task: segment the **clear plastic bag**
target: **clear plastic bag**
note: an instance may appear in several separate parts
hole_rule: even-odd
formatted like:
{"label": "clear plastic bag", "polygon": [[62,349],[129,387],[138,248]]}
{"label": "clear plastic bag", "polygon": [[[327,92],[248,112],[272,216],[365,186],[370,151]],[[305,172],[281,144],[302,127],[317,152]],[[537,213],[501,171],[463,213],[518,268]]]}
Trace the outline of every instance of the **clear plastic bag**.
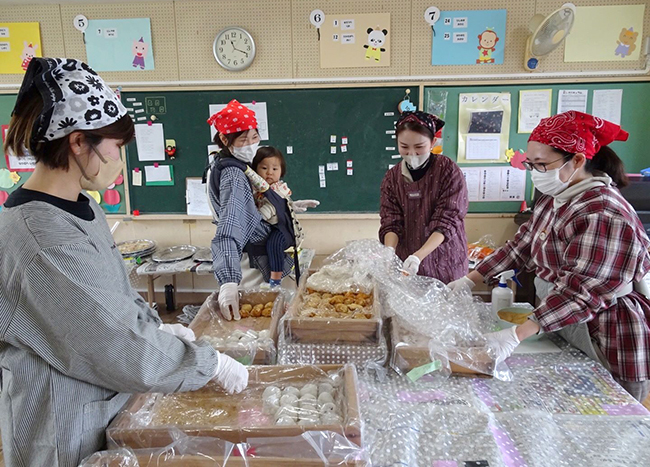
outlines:
{"label": "clear plastic bag", "polygon": [[496,249],[496,245],[491,235],[487,234],[489,235],[482,236],[478,241],[469,243],[468,246],[468,253],[470,262],[477,264],[485,258],[493,253]]}
{"label": "clear plastic bag", "polygon": [[[493,319],[481,301],[467,293],[451,293],[444,283],[432,278],[421,276],[406,276],[403,272],[403,264],[391,248],[386,247],[377,241],[368,239],[351,242],[326,260],[324,268],[335,267],[337,271],[345,271],[345,280],[353,279],[359,283],[371,280],[375,283],[375,299],[379,304],[384,318],[391,318],[397,333],[391,331],[391,360],[397,372],[406,372],[427,363],[439,361],[440,369],[436,371],[486,375],[509,379],[511,375],[504,363],[495,368],[493,351],[489,348],[483,335],[494,330]],[[334,274],[328,274],[316,285],[334,287],[340,284],[328,277]],[[299,305],[298,297],[293,299],[292,307]],[[417,354],[413,360],[404,357],[413,353]]]}
{"label": "clear plastic bag", "polygon": [[280,291],[249,290],[240,292],[240,320],[225,320],[219,312],[218,291],[208,297],[190,326],[198,340],[204,340],[211,344],[215,349],[232,357],[245,365],[256,364],[272,364],[276,363],[278,326],[281,317],[284,312],[285,302],[285,297]]}
{"label": "clear plastic bag", "polygon": [[235,444],[215,437],[189,436],[181,431],[171,428],[168,434],[173,441],[168,446],[157,448],[120,448],[96,453],[83,460],[79,467],[126,467],[193,466],[197,467],[244,466],[286,466],[305,467],[326,465],[335,466],[362,466],[369,465],[367,454],[358,446],[339,434],[327,431],[309,431],[297,436],[270,438],[249,438],[244,442]]}
{"label": "clear plastic bag", "polygon": [[298,436],[307,431],[332,431],[343,436],[349,441],[361,446],[361,421],[359,413],[358,386],[356,370],[353,365],[333,366],[249,366],[249,385],[241,394],[228,395],[212,381],[199,391],[171,394],[142,394],[134,396],[107,429],[109,447],[152,448],[165,446],[173,442],[169,428],[176,427],[187,434],[219,438],[232,443],[240,443],[250,438]]}

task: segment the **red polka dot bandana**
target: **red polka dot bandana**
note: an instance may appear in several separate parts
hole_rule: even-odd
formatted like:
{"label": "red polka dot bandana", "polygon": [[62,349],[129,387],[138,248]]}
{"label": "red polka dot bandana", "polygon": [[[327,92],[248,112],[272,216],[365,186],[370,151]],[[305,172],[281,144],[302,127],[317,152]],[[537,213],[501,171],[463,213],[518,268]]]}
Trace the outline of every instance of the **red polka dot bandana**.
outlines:
{"label": "red polka dot bandana", "polygon": [[240,103],[236,100],[232,100],[225,108],[211,116],[207,121],[209,125],[214,126],[219,133],[226,135],[258,128],[258,124],[255,116],[255,112]]}
{"label": "red polka dot bandana", "polygon": [[600,118],[576,111],[569,111],[548,118],[542,119],[540,123],[533,131],[529,137],[529,141],[535,141],[573,154],[583,153],[587,159],[592,159],[602,146],[606,146],[614,141],[626,141],[629,135],[626,131],[622,130],[620,126]]}

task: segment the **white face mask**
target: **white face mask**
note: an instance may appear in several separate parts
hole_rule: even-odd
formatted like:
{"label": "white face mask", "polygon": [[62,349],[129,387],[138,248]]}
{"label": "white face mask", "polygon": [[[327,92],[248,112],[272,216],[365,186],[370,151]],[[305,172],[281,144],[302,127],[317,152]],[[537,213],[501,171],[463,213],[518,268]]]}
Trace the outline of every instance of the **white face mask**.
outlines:
{"label": "white face mask", "polygon": [[231,151],[233,156],[237,159],[247,164],[251,164],[257,152],[260,142],[241,147],[232,147]]}
{"label": "white face mask", "polygon": [[546,195],[555,196],[565,190],[569,185],[574,175],[577,171],[577,168],[565,183],[559,177],[560,170],[570,161],[567,161],[562,167],[541,172],[534,170],[531,174],[532,181],[537,189]]}
{"label": "white face mask", "polygon": [[428,161],[430,157],[430,154],[426,154],[424,155],[414,155],[402,156],[405,161],[410,168],[414,170],[418,169],[424,166]]}

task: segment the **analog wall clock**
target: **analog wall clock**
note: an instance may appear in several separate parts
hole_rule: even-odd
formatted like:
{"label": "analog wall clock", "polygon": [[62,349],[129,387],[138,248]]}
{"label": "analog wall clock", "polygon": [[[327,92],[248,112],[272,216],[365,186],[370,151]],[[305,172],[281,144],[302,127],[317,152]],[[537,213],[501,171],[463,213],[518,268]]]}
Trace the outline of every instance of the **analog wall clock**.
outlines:
{"label": "analog wall clock", "polygon": [[250,33],[244,29],[239,27],[228,27],[219,32],[216,37],[213,44],[213,51],[215,58],[221,67],[230,71],[240,71],[244,70],[250,66],[254,60],[256,52],[255,43]]}

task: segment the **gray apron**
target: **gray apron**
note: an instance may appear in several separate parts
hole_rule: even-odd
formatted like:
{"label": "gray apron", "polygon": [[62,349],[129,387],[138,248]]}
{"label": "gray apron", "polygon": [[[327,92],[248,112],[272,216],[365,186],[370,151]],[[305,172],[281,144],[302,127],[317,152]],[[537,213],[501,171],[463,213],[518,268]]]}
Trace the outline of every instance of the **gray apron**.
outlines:
{"label": "gray apron", "polygon": [[[583,352],[592,359],[600,363],[609,371],[610,367],[609,363],[605,358],[596,341],[590,335],[588,328],[587,323],[580,323],[567,326],[555,332],[571,345]],[[552,283],[543,280],[535,276],[534,282],[537,296],[541,301],[548,296],[554,286]]]}

